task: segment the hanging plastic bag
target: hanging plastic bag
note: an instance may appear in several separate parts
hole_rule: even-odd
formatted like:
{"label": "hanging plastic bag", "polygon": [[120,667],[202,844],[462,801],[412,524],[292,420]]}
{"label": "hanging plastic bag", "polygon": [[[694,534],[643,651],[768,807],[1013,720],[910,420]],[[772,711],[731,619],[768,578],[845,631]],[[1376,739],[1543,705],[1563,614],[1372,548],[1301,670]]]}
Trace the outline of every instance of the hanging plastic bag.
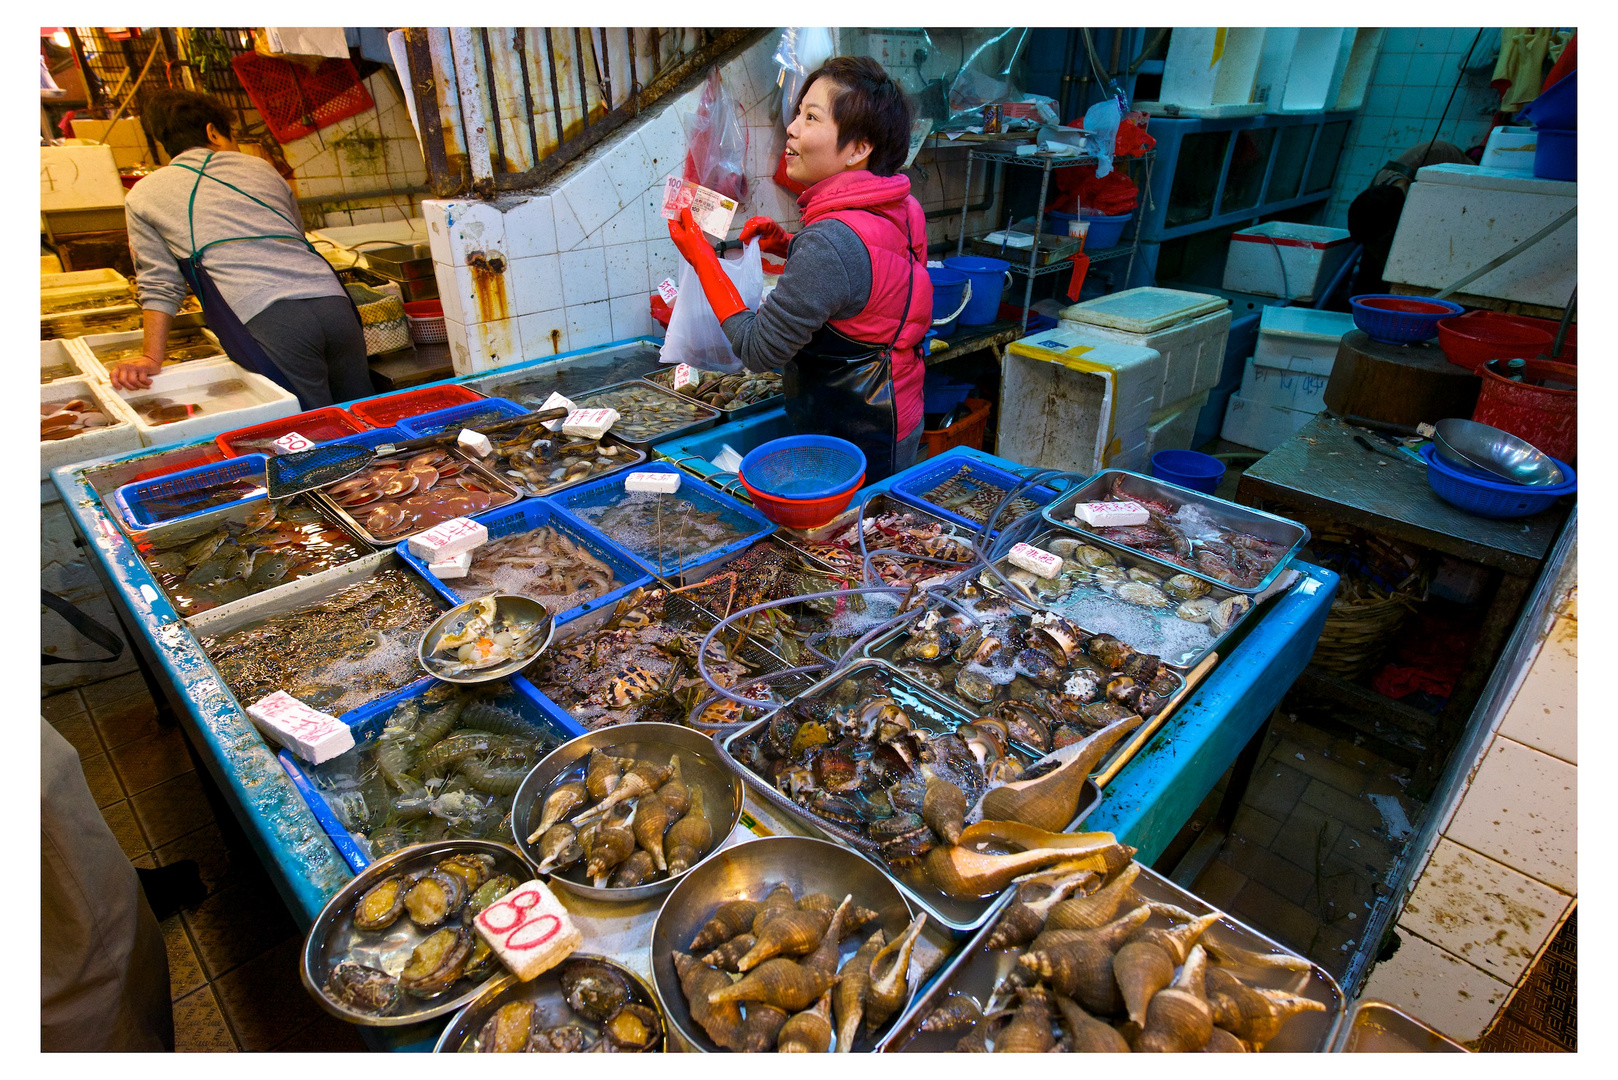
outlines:
{"label": "hanging plastic bag", "polygon": [[824,27],[791,27],[784,30],[773,59],[784,71],[780,111],[783,128],[789,127],[794,118],[794,107],[807,76],[817,70],[835,54],[835,44],[831,29]]}
{"label": "hanging plastic bag", "polygon": [[717,66],[710,70],[696,113],[684,121],[688,150],[683,177],[738,200],[745,198],[748,186],[745,171],[747,136],[742,110],[723,85]]}
{"label": "hanging plastic bag", "polygon": [[[663,364],[686,363],[698,369],[728,373],[743,371],[742,362],[734,353],[705,295],[695,270],[682,259],[677,296],[660,357]],[[723,259],[719,262],[735,284],[743,302],[749,310],[756,310],[761,302],[764,281],[760,243],[756,238],[747,244],[739,259]]]}
{"label": "hanging plastic bag", "polygon": [[1097,141],[1097,157],[1096,176],[1103,179],[1111,172],[1119,125],[1124,115],[1123,101],[1116,97],[1108,97],[1091,106],[1085,113],[1083,127],[1094,135]]}

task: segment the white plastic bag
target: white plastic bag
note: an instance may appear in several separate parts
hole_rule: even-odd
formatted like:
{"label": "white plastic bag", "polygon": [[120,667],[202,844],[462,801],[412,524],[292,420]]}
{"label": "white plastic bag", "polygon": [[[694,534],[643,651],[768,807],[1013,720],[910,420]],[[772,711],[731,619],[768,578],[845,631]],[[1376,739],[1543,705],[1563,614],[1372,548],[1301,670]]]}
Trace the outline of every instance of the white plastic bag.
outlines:
{"label": "white plastic bag", "polygon": [[[682,259],[676,300],[660,356],[663,364],[686,363],[698,369],[728,373],[743,371],[742,362],[734,353],[703,291],[696,272],[690,264]],[[762,301],[763,273],[760,243],[756,238],[747,244],[739,259],[721,259],[721,265],[735,284],[743,302],[749,310],[756,310]]]}

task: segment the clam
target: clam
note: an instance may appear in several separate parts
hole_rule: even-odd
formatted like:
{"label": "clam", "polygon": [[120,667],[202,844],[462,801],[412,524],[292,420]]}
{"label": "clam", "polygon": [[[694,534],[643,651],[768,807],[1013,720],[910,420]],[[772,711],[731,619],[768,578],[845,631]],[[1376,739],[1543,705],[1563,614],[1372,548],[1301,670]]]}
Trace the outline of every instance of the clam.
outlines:
{"label": "clam", "polygon": [[1210,597],[1204,596],[1199,598],[1188,599],[1179,604],[1176,610],[1177,617],[1184,620],[1201,623],[1209,622],[1218,607],[1218,602]]}
{"label": "clam", "polygon": [[1129,580],[1114,587],[1112,591],[1116,597],[1128,603],[1143,607],[1154,608],[1168,607],[1172,602],[1158,586],[1138,580]]}
{"label": "clam", "polygon": [[416,881],[404,898],[404,905],[412,922],[424,928],[436,926],[452,914],[458,911],[467,898],[469,892],[462,878],[435,869]]}
{"label": "clam", "polygon": [[1037,686],[1048,689],[1053,688],[1061,681],[1063,672],[1051,655],[1043,649],[1030,647],[1022,650],[1016,656],[1016,670],[1025,676]]}
{"label": "clam", "polygon": [[1061,684],[1062,694],[1080,703],[1089,703],[1101,697],[1106,679],[1106,673],[1087,662],[1075,665]]}
{"label": "clam", "polygon": [[519,883],[512,875],[502,873],[490,879],[476,890],[463,911],[463,920],[469,921],[485,908],[516,888]]}
{"label": "clam", "polygon": [[1094,568],[1116,566],[1116,560],[1110,553],[1103,549],[1092,545],[1080,544],[1073,550],[1071,557],[1074,561],[1087,568]]}
{"label": "clam", "polygon": [[890,860],[900,860],[918,857],[932,850],[935,845],[936,837],[920,816],[914,813],[899,813],[880,819],[870,824],[867,830],[869,838],[877,843],[884,856]]}
{"label": "clam", "polygon": [[325,989],[332,998],[353,1010],[379,1016],[386,1015],[397,1006],[401,995],[398,979],[381,970],[349,961],[342,961],[333,968],[328,978]]}
{"label": "clam", "polygon": [[584,1018],[598,1022],[604,1022],[629,1000],[633,990],[629,980],[616,969],[592,960],[576,960],[565,963],[558,975],[558,980],[570,1008]]}
{"label": "clam", "polygon": [[1163,591],[1176,600],[1188,601],[1206,597],[1212,588],[1211,584],[1202,578],[1187,573],[1180,573],[1172,576],[1163,583]]}
{"label": "clam", "polygon": [[1095,635],[1088,640],[1085,647],[1089,655],[1098,661],[1108,670],[1115,670],[1121,667],[1125,659],[1135,650],[1110,634],[1103,633]]}
{"label": "clam", "polygon": [[1046,546],[1052,553],[1064,558],[1070,557],[1081,545],[1081,541],[1073,537],[1057,537],[1047,542]]}
{"label": "clam", "polygon": [[561,1026],[538,1030],[533,1033],[528,1048],[530,1052],[541,1053],[576,1053],[584,1051],[589,1039],[584,1030],[574,1023]]}
{"label": "clam", "polygon": [[1032,705],[1022,701],[1005,701],[996,706],[996,715],[1003,720],[1012,739],[1036,750],[1042,755],[1052,749],[1050,739],[1049,724]]}
{"label": "clam", "polygon": [[1126,572],[1128,579],[1152,585],[1160,588],[1164,583],[1162,578],[1158,575],[1142,568],[1136,567],[1131,567]]}
{"label": "clam", "polygon": [[498,958],[488,942],[479,934],[475,939],[465,966],[462,971],[462,977],[479,981],[495,973],[499,966]]}

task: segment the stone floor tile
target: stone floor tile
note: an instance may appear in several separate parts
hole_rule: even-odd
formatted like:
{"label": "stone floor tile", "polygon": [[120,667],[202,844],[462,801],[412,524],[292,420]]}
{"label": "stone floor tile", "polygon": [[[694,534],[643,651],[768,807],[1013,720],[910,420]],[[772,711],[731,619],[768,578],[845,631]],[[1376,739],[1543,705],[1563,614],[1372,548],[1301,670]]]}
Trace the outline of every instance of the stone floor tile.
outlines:
{"label": "stone floor tile", "polygon": [[1281,714],[1272,723],[1272,730],[1280,733],[1281,737],[1317,753],[1327,751],[1335,740],[1332,735],[1320,728],[1306,722],[1289,720],[1286,714]]}
{"label": "stone floor tile", "polygon": [[131,801],[148,838],[154,847],[161,847],[213,820],[211,808],[204,793],[201,780],[195,772],[187,772],[131,797]]}
{"label": "stone floor tile", "polygon": [[1314,749],[1307,748],[1291,740],[1283,740],[1274,756],[1279,761],[1313,778],[1318,779],[1350,795],[1359,795],[1366,778],[1365,772],[1357,768],[1331,758]]}
{"label": "stone floor tile", "polygon": [[78,691],[87,707],[93,709],[136,694],[150,697],[147,687],[140,673],[137,671],[124,674],[108,680],[82,687]]}
{"label": "stone floor tile", "polygon": [[156,849],[155,853],[159,865],[166,866],[187,859],[198,863],[200,877],[211,892],[241,875],[234,873],[232,855],[224,841],[217,824],[209,824]]}
{"label": "stone floor tile", "polygon": [[1294,904],[1303,904],[1316,886],[1314,874],[1298,867],[1263,847],[1242,842],[1239,837],[1225,848],[1226,862],[1252,881],[1263,882],[1270,889]]}
{"label": "stone floor tile", "polygon": [[1332,852],[1343,827],[1341,822],[1306,803],[1300,803],[1280,826],[1268,848],[1295,865],[1312,873]]}
{"label": "stone floor tile", "polygon": [[171,992],[171,997],[175,1000],[186,996],[205,984],[207,980],[181,917],[177,914],[160,923],[167,949]]}
{"label": "stone floor tile", "polygon": [[150,846],[137,821],[130,803],[126,800],[121,800],[100,808],[102,815],[126,855],[133,859],[139,856],[150,854]]}
{"label": "stone floor tile", "polygon": [[1233,902],[1236,896],[1247,883],[1246,877],[1221,858],[1215,858],[1204,869],[1197,879],[1191,891],[1215,907],[1226,908]]}
{"label": "stone floor tile", "polygon": [[92,708],[91,715],[104,744],[111,748],[154,735],[164,730],[158,722],[156,706],[146,694],[127,697]]}
{"label": "stone floor tile", "polygon": [[1244,798],[1244,804],[1264,812],[1278,821],[1284,820],[1307,789],[1312,778],[1284,764],[1262,762],[1257,768]]}
{"label": "stone floor tile", "polygon": [[1234,815],[1231,828],[1232,835],[1239,836],[1250,843],[1265,847],[1270,846],[1281,827],[1282,823],[1274,818],[1244,803]]}
{"label": "stone floor tile", "polygon": [[1320,920],[1298,905],[1288,900],[1257,880],[1249,880],[1229,909],[1229,913],[1243,920],[1296,951],[1306,952],[1315,946],[1322,924]]}
{"label": "stone floor tile", "polygon": [[183,735],[177,727],[161,729],[154,734],[116,746],[108,752],[126,792],[132,796],[192,770],[193,764]]}
{"label": "stone floor tile", "polygon": [[1385,838],[1345,825],[1332,852],[1334,858],[1345,860],[1361,868],[1362,872],[1382,879],[1391,863],[1405,847],[1403,843],[1390,845]]}
{"label": "stone floor tile", "polygon": [[1369,832],[1379,829],[1382,825],[1382,816],[1372,804],[1362,798],[1343,792],[1320,780],[1311,778],[1301,798],[1304,802],[1336,818],[1344,823]]}
{"label": "stone floor tile", "polygon": [[41,699],[41,715],[53,723],[59,719],[85,712],[87,708],[77,689],[71,689]]}
{"label": "stone floor tile", "polygon": [[205,984],[185,997],[173,1002],[176,1052],[208,1053],[217,1052],[237,1052],[239,1048],[211,988]]}
{"label": "stone floor tile", "polygon": [[299,975],[299,960],[302,943],[301,935],[294,934],[217,979],[213,983],[228,1021],[245,1051],[266,1051],[286,1040],[288,1032],[298,1032],[321,1015],[321,1009],[302,986]]}
{"label": "stone floor tile", "polygon": [[87,786],[98,807],[103,807],[124,800],[127,796],[119,781],[116,771],[105,754],[96,754],[81,757],[80,762]]}
{"label": "stone floor tile", "polygon": [[212,979],[216,979],[296,933],[296,927],[267,876],[230,885],[213,894],[196,909],[182,914],[205,970]]}
{"label": "stone floor tile", "polygon": [[82,758],[104,753],[104,747],[87,712],[79,712],[50,721],[53,728],[68,742],[72,745]]}
{"label": "stone floor tile", "polygon": [[275,1052],[320,1053],[336,1052],[343,1053],[361,1053],[369,1051],[367,1045],[360,1036],[358,1028],[322,1012],[313,1021],[272,1048]]}

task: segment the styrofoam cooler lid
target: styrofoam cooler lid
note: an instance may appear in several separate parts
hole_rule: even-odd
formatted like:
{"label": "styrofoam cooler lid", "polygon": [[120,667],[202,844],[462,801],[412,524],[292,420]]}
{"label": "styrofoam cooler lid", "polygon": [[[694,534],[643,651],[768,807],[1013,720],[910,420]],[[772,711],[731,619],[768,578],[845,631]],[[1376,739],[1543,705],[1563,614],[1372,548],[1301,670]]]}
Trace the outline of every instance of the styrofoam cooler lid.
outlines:
{"label": "styrofoam cooler lid", "polygon": [[1339,340],[1344,334],[1356,328],[1351,314],[1296,307],[1265,306],[1260,316],[1260,333],[1273,336],[1324,342]]}
{"label": "styrofoam cooler lid", "polygon": [[1158,351],[1148,347],[1117,343],[1087,336],[1081,331],[1064,327],[1056,327],[1028,335],[1008,345],[1007,350],[1016,355],[1059,364],[1081,371],[1094,371],[1100,369],[1124,370],[1138,364],[1156,360]]}
{"label": "styrofoam cooler lid", "polygon": [[1149,334],[1176,324],[1221,310],[1228,306],[1228,300],[1208,294],[1155,287],[1139,287],[1073,305],[1063,310],[1061,318],[1131,333]]}
{"label": "styrofoam cooler lid", "polygon": [[1442,184],[1487,190],[1561,196],[1577,196],[1577,182],[1537,178],[1517,170],[1458,164],[1427,165],[1416,172],[1417,183]]}
{"label": "styrofoam cooler lid", "polygon": [[1232,241],[1324,248],[1348,243],[1351,237],[1348,230],[1307,224],[1273,221],[1235,231],[1231,236]]}

